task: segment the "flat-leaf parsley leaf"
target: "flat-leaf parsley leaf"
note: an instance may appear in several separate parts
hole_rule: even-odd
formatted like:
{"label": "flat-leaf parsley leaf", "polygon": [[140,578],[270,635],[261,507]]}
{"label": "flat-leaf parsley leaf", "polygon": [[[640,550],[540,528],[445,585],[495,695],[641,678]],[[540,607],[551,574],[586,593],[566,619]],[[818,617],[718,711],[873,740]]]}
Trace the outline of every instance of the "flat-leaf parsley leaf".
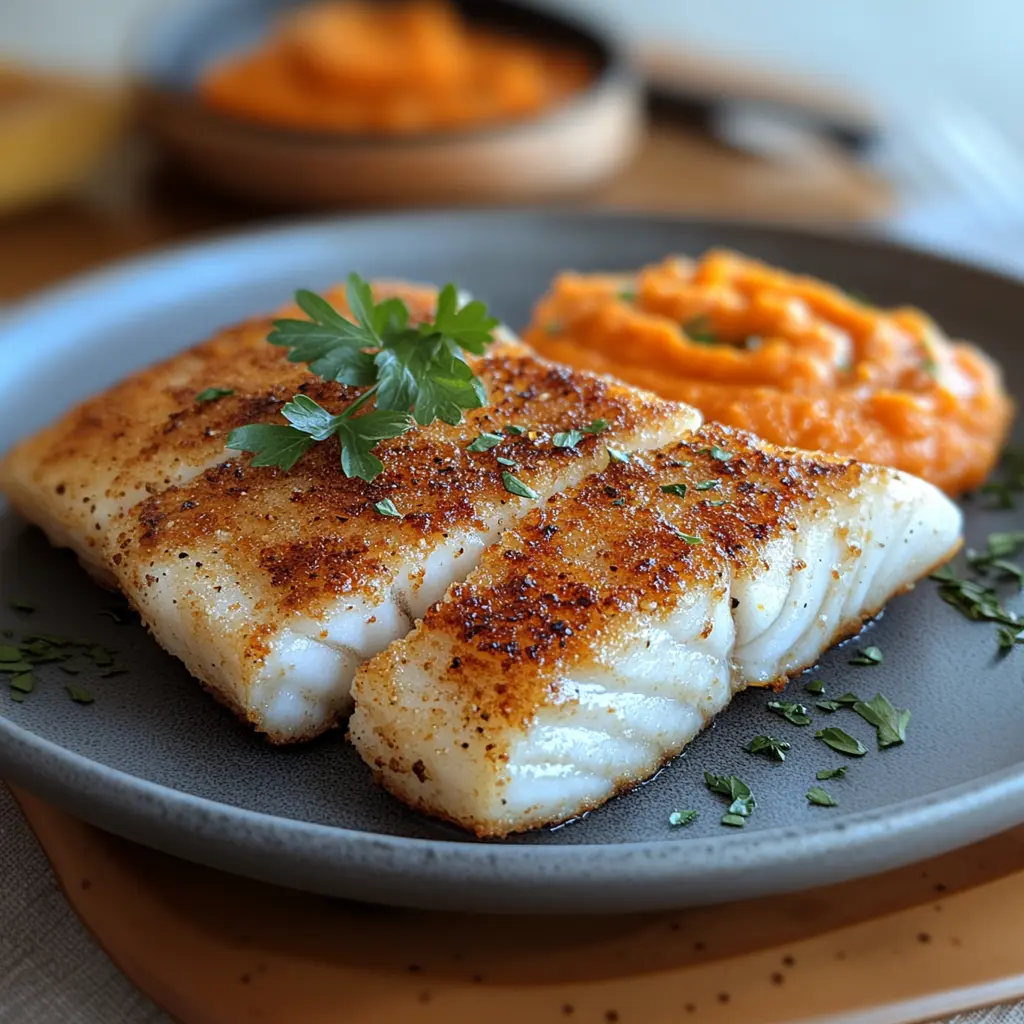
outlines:
{"label": "flat-leaf parsley leaf", "polygon": [[[466,361],[465,353],[483,354],[498,323],[478,300],[459,306],[457,289],[450,283],[439,292],[434,320],[411,327],[408,307],[396,297],[375,304],[369,284],[356,274],[349,274],[345,294],[353,320],[342,315],[320,296],[305,289],[296,293],[296,301],[308,320],[286,319],[275,321],[269,342],[289,349],[289,361],[309,364],[310,371],[327,380],[368,389],[336,415],[303,394],[295,396],[281,411],[289,424],[253,424],[231,431],[226,447],[253,453],[252,465],[290,470],[312,445],[336,436],[341,445],[341,466],[346,475],[372,481],[384,467],[372,450],[379,441],[406,433],[416,423],[424,426],[438,419],[453,425],[461,422],[463,411],[483,407],[488,400],[483,384]],[[372,396],[375,409],[355,415]]]}

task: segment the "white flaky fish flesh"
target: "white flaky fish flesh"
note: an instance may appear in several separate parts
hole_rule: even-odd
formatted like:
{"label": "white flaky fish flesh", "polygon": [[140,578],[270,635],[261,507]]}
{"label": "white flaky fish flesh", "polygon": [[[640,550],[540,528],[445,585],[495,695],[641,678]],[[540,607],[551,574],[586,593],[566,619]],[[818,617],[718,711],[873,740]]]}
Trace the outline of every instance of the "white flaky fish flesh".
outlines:
{"label": "white flaky fish flesh", "polygon": [[[696,410],[600,377],[542,361],[505,333],[486,355],[470,361],[489,392],[490,406],[469,412],[455,427],[439,421],[377,445],[385,470],[371,483],[343,476],[336,442],[317,445],[289,472],[252,466],[250,456],[225,450],[229,430],[253,422],[279,421],[282,404],[301,392],[336,414],[361,392],[323,379],[288,361],[284,350],[266,343],[270,320],[247,323],[118,385],[17,447],[0,466],[0,483],[16,508],[43,528],[55,544],[71,547],[96,577],[125,591],[156,639],[227,705],[276,743],[312,738],[350,711],[350,683],[359,664],[405,634],[452,582],[464,579],[499,533],[549,497],[608,464],[608,449],[632,451],[660,446],[700,424]],[[433,312],[433,293],[390,288],[407,300],[415,320]],[[569,448],[553,446],[554,434],[597,421],[606,421]],[[482,432],[505,432],[501,446],[487,451],[468,450]],[[214,401],[196,401],[196,395],[212,385],[230,392]],[[538,498],[515,495],[506,485],[509,472]],[[375,506],[391,500],[402,518],[386,516]]]}
{"label": "white flaky fish flesh", "polygon": [[498,836],[572,819],[649,777],[692,740],[744,686],[776,684],[812,664],[829,646],[856,633],[887,601],[951,556],[959,544],[961,520],[957,508],[930,483],[893,471],[824,455],[774,447],[742,432],[707,424],[691,437],[604,470],[535,509],[485,553],[475,571],[429,610],[413,632],[365,665],[356,676],[350,737],[384,786],[409,806],[487,836]]}

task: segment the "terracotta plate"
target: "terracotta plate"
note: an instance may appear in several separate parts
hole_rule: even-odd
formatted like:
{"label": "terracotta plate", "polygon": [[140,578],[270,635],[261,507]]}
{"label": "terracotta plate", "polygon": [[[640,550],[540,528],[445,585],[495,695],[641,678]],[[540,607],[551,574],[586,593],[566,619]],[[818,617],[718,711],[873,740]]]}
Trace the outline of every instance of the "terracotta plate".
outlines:
{"label": "terracotta plate", "polygon": [[[92,586],[68,554],[50,550],[42,536],[8,513],[0,517],[0,628],[89,637],[118,650],[127,675],[74,679],[97,696],[89,707],[69,701],[61,672],[42,670],[36,693],[19,705],[0,692],[0,772],[19,784],[104,828],[187,858],[287,885],[364,900],[447,909],[578,912],[663,908],[805,887],[873,872],[966,843],[1024,820],[1024,653],[998,658],[993,626],[966,621],[939,600],[930,581],[892,604],[868,636],[886,652],[883,666],[850,667],[850,649],[831,651],[816,671],[831,692],[883,693],[913,713],[907,744],[878,754],[869,725],[847,712],[842,725],[872,748],[843,779],[828,783],[839,808],[810,807],[804,797],[817,769],[842,763],[812,735],[766,711],[764,693],[747,693],[655,781],[571,825],[499,843],[482,843],[405,810],[379,791],[340,733],[300,749],[273,750],[234,721],[136,626],[98,615],[113,599]],[[320,287],[356,268],[363,274],[459,281],[517,327],[557,269],[629,268],[674,251],[697,253],[712,245],[731,246],[796,270],[817,274],[885,303],[912,302],[929,310],[951,333],[977,339],[1000,359],[1019,394],[1024,373],[1018,335],[1024,319],[1024,288],[1006,279],[876,242],[830,238],[773,229],[634,216],[520,212],[425,215],[312,222],[230,237],[116,266],[41,297],[6,321],[0,336],[0,449],[126,372],[200,340],[215,328],[283,301],[296,286]],[[741,774],[757,795],[758,809],[743,832],[719,826],[721,807],[702,783],[701,770]],[[988,531],[1024,526],[1014,511],[987,512],[976,502],[967,505],[968,542],[981,543]],[[763,731],[783,735],[793,746],[785,765],[750,757],[740,747]],[[672,809],[700,809],[700,821],[681,831],[668,825]],[[13,597],[36,605],[34,614],[7,608]],[[813,702],[798,678],[788,695]]]}

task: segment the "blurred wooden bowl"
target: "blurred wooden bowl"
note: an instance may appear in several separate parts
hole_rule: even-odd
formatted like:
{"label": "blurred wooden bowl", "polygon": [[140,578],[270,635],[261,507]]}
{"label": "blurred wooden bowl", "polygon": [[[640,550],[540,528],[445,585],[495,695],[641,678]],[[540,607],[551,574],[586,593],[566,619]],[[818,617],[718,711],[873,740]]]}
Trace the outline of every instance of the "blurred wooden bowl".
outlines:
{"label": "blurred wooden bowl", "polygon": [[278,128],[221,113],[204,105],[194,90],[199,75],[212,61],[253,44],[270,31],[275,16],[305,0],[205,0],[170,4],[150,21],[135,45],[132,62],[144,124],[172,155],[196,174],[222,189],[274,205],[317,207],[356,204],[405,205],[526,201],[583,189],[612,175],[633,156],[644,124],[642,88],[616,43],[599,30],[514,0],[456,0],[456,5],[469,22],[577,49],[590,56],[598,70],[591,85],[568,102],[535,119],[485,129],[398,137],[344,135]]}
{"label": "blurred wooden bowl", "polygon": [[0,64],[0,213],[8,213],[55,198],[79,185],[98,164],[118,136],[125,122],[126,106],[124,91],[75,78],[40,73],[14,65]]}

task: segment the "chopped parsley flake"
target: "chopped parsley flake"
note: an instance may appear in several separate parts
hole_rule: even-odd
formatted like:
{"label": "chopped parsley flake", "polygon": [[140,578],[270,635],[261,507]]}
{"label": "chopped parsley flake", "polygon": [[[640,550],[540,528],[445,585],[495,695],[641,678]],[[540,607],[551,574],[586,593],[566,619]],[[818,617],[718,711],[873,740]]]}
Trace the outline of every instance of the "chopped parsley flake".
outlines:
{"label": "chopped parsley flake", "polygon": [[195,402],[200,403],[205,403],[215,401],[235,394],[234,389],[227,389],[216,387],[210,387],[198,393],[195,397]]}
{"label": "chopped parsley flake", "polygon": [[719,340],[713,329],[710,320],[707,315],[700,315],[685,323],[683,329],[689,339],[697,344],[708,345],[717,344]]}
{"label": "chopped parsley flake", "polygon": [[760,735],[753,738],[744,748],[749,754],[761,754],[770,760],[785,761],[785,751],[789,750],[791,746],[788,742],[766,735]]}
{"label": "chopped parsley flake", "polygon": [[490,450],[502,443],[505,439],[504,435],[497,433],[491,433],[483,432],[468,445],[466,450],[475,453],[485,452]]}
{"label": "chopped parsley flake", "polygon": [[834,807],[839,806],[837,802],[829,793],[819,786],[812,786],[805,796],[811,805],[827,807]]}
{"label": "chopped parsley flake", "polygon": [[553,438],[553,445],[557,448],[574,448],[584,438],[584,432],[579,430],[574,429],[572,430],[556,433]]}
{"label": "chopped parsley flake", "polygon": [[989,481],[982,485],[978,492],[995,500],[991,504],[992,508],[1000,510],[1014,510],[1016,506],[1015,494],[1021,490],[1014,482],[1000,481]]}
{"label": "chopped parsley flake", "polygon": [[502,473],[502,480],[506,491],[516,496],[533,500],[536,500],[539,496],[537,492],[507,471]]}
{"label": "chopped parsley flake", "polygon": [[905,743],[906,731],[911,715],[910,710],[896,709],[882,694],[877,694],[871,701],[865,702],[861,701],[853,705],[854,711],[876,728],[879,748],[883,749],[890,746]]}
{"label": "chopped parsley flake", "polygon": [[402,518],[402,515],[397,508],[394,503],[389,497],[373,504],[375,509],[382,516],[397,518]]}
{"label": "chopped parsley flake", "polygon": [[868,750],[856,739],[841,729],[832,727],[817,731],[815,735],[834,750],[852,756],[864,756]]}
{"label": "chopped parsley flake", "polygon": [[806,706],[797,702],[782,700],[772,700],[767,703],[767,708],[783,717],[792,724],[799,726],[806,726],[811,723],[811,719],[807,712]]}
{"label": "chopped parsley flake", "polygon": [[850,660],[849,664],[860,666],[873,666],[882,664],[883,660],[883,654],[880,648],[876,646],[869,646],[862,649]]}
{"label": "chopped parsley flake", "polygon": [[755,799],[749,787],[736,776],[717,776],[705,770],[704,775],[705,783],[712,792],[728,797],[731,802],[726,813],[722,819],[722,824],[737,827],[743,827],[745,818],[749,817],[756,805]]}
{"label": "chopped parsley flake", "polygon": [[690,824],[698,818],[699,814],[698,810],[678,810],[672,812],[669,816],[669,824],[674,827],[682,827]]}
{"label": "chopped parsley flake", "polygon": [[34,675],[30,670],[13,675],[9,681],[10,689],[26,694],[32,692],[35,687]]}
{"label": "chopped parsley flake", "polygon": [[1016,645],[1024,642],[1024,627],[1019,628],[1013,627],[1008,628],[1004,626],[999,628],[997,632],[997,641],[999,650],[1004,652],[1010,650]]}

